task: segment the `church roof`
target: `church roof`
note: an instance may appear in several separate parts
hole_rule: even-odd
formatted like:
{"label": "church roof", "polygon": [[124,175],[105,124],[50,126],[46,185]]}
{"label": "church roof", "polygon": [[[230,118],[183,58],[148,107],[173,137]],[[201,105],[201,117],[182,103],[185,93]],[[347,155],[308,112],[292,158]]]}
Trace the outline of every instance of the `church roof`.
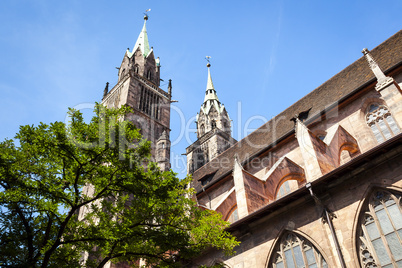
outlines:
{"label": "church roof", "polygon": [[[193,177],[193,186],[198,193],[202,190],[201,179],[209,174],[215,172],[211,181],[205,188],[209,187],[232,172],[235,157],[236,155],[240,163],[244,164],[252,157],[257,155],[270,148],[283,139],[294,133],[294,123],[290,120],[294,115],[311,108],[307,122],[311,119],[316,118],[322,111],[338,104],[347,98],[351,95],[356,93],[375,81],[374,75],[363,56],[301,99],[253,132],[238,142],[218,156],[194,172]],[[370,52],[382,69],[388,72],[394,68],[402,65],[402,29]],[[226,165],[221,165],[224,161]]]}
{"label": "church roof", "polygon": [[145,16],[144,19],[144,24],[142,29],[139,35],[132,51],[132,52],[127,51],[127,52],[130,58],[134,53],[139,47],[144,57],[146,57],[150,54],[151,50],[149,44],[147,32],[146,27],[146,23],[148,19],[148,16]]}

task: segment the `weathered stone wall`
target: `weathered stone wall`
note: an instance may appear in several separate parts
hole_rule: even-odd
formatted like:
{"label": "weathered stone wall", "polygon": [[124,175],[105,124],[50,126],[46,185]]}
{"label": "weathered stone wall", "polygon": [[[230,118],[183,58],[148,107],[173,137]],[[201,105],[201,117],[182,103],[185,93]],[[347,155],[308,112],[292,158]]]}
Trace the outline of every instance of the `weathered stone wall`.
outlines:
{"label": "weathered stone wall", "polygon": [[[277,242],[285,231],[294,232],[312,243],[323,256],[330,267],[341,267],[335,241],[328,224],[323,219],[323,205],[334,215],[332,220],[342,255],[347,267],[360,267],[357,247],[360,212],[366,200],[373,189],[378,188],[402,191],[402,155],[401,134],[396,133],[383,142],[377,140],[367,121],[367,114],[371,104],[385,105],[400,129],[402,125],[402,92],[399,87],[402,82],[402,71],[400,67],[393,71],[394,80],[389,76],[379,82],[372,80],[351,94],[308,117],[305,123],[295,117],[295,134],[277,138],[278,143],[253,155],[242,154],[247,159],[240,163],[236,153],[232,154],[232,176],[226,177],[225,186],[232,180],[236,195],[224,195],[218,180],[205,187],[206,192],[198,196],[205,204],[207,195],[211,200],[207,202],[216,204],[225,202],[224,198],[230,199],[225,206],[221,206],[218,211],[226,218],[233,207],[234,196],[236,197],[239,220],[233,223],[230,229],[242,243],[233,257],[224,257],[221,252],[213,251],[206,252],[202,258],[195,260],[194,264],[211,264],[217,260],[224,260],[229,267],[267,267]],[[288,193],[277,198],[278,188],[287,180],[293,180]],[[318,199],[314,200],[307,189],[307,185],[313,185],[313,191]],[[218,156],[214,162],[221,164],[228,159]],[[208,167],[215,172],[219,172],[211,163]],[[220,141],[214,137],[215,147]],[[246,138],[240,142],[249,142]]]}
{"label": "weathered stone wall", "polygon": [[[283,231],[287,230],[295,232],[310,241],[322,254],[330,267],[340,267],[332,236],[327,224],[323,222],[321,215],[321,209],[316,205],[306,189],[304,196],[254,222],[239,226],[235,234],[242,243],[236,250],[236,255],[231,257],[224,257],[222,252],[210,251],[201,258],[194,261],[194,265],[204,263],[209,264],[218,259],[222,259],[230,267],[250,267],[261,268],[266,267],[276,242]],[[371,163],[363,165],[360,173],[343,181],[334,177],[332,183],[337,185],[317,189],[316,194],[334,215],[333,223],[347,267],[359,267],[358,250],[356,245],[358,222],[362,205],[373,188],[381,188],[402,191],[402,148],[399,146],[397,155],[377,158]]]}

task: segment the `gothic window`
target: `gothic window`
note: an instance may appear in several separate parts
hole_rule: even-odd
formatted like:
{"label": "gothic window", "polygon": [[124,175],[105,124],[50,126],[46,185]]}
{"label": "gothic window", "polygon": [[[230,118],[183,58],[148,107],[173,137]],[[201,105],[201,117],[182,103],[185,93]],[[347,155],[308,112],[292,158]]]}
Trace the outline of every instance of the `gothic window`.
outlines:
{"label": "gothic window", "polygon": [[360,225],[358,245],[360,260],[363,267],[381,267],[385,268],[398,267],[402,267],[402,225],[401,202],[401,194],[393,194],[387,191],[375,191],[370,197],[367,207],[362,213],[360,220]]}
{"label": "gothic window", "polygon": [[216,128],[216,122],[217,121],[213,120],[211,122],[211,128],[214,129]]}
{"label": "gothic window", "polygon": [[368,125],[371,129],[375,137],[378,142],[382,142],[392,137],[400,132],[400,130],[395,121],[393,117],[387,107],[383,105],[373,104],[369,108],[366,117],[366,121]]}
{"label": "gothic window", "polygon": [[301,267],[316,268],[327,268],[328,266],[322,255],[310,242],[300,236],[293,233],[286,233],[279,242],[275,250],[268,267],[271,268],[297,268]]}
{"label": "gothic window", "polygon": [[137,75],[139,72],[139,67],[137,63],[134,68],[134,71]]}
{"label": "gothic window", "polygon": [[188,168],[190,174],[191,172],[191,175],[194,171],[194,163],[193,159],[190,159],[189,165]]}
{"label": "gothic window", "polygon": [[350,152],[346,150],[342,150],[340,154],[340,165],[342,165],[351,160]]}
{"label": "gothic window", "polygon": [[147,79],[150,80],[152,79],[152,74],[151,70],[148,70],[147,75]]}
{"label": "gothic window", "polygon": [[281,186],[277,192],[276,199],[277,199],[291,192],[290,185],[290,184],[289,180],[288,180],[284,182]]}
{"label": "gothic window", "polygon": [[204,165],[205,161],[204,154],[202,150],[200,149],[202,148],[198,148],[194,153],[195,169],[196,170],[202,166]]}
{"label": "gothic window", "polygon": [[146,88],[142,86],[141,89],[140,95],[139,110],[156,119],[160,119],[160,98],[155,92],[151,91]]}
{"label": "gothic window", "polygon": [[231,213],[227,219],[228,222],[232,223],[238,220],[239,219],[238,215],[238,211],[237,206],[231,211]]}
{"label": "gothic window", "polygon": [[205,131],[205,127],[204,124],[201,124],[200,129],[200,136],[204,135]]}

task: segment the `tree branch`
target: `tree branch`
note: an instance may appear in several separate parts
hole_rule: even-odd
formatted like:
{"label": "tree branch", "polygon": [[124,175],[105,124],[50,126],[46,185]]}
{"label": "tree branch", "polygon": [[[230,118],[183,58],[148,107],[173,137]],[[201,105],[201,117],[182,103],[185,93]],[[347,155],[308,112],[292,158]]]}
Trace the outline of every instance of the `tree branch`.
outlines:
{"label": "tree branch", "polygon": [[24,214],[18,204],[15,204],[14,208],[21,219],[25,229],[26,234],[27,232],[27,237],[28,255],[28,261],[31,263],[33,260],[34,249],[33,244],[33,234],[28,222]]}

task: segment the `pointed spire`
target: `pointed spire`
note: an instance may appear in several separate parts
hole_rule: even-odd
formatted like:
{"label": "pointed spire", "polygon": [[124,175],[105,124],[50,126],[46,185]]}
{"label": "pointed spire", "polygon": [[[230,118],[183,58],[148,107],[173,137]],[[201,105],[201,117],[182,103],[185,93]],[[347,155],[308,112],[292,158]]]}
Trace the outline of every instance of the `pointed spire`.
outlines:
{"label": "pointed spire", "polygon": [[211,76],[210,68],[211,64],[208,62],[207,66],[208,68],[208,77],[207,81],[206,94],[204,99],[204,103],[209,100],[215,100],[219,102],[219,100],[215,90],[214,87]]}
{"label": "pointed spire", "polygon": [[362,52],[365,56],[367,61],[368,61],[369,66],[376,77],[378,82],[377,81],[376,90],[380,90],[394,81],[393,78],[385,76],[385,75],[377,63],[371,55],[370,52],[367,48],[363,48]]}
{"label": "pointed spire", "polygon": [[168,140],[169,139],[167,134],[166,130],[163,130],[162,134],[161,135],[158,140]]}
{"label": "pointed spire", "polygon": [[220,103],[215,89],[212,81],[210,69],[211,64],[209,62],[209,58],[211,58],[207,56],[208,64],[207,63],[208,71],[208,75],[206,91],[203,104],[201,106],[201,110],[206,114],[208,114],[211,108],[214,107],[219,114],[223,112],[224,108],[224,105]]}
{"label": "pointed spire", "polygon": [[144,23],[143,27],[135,44],[133,49],[132,53],[136,53],[135,52],[138,48],[139,47],[144,57],[147,57],[150,52],[150,47],[149,45],[147,32],[146,27],[146,23],[148,19],[148,17],[146,14],[144,17]]}

